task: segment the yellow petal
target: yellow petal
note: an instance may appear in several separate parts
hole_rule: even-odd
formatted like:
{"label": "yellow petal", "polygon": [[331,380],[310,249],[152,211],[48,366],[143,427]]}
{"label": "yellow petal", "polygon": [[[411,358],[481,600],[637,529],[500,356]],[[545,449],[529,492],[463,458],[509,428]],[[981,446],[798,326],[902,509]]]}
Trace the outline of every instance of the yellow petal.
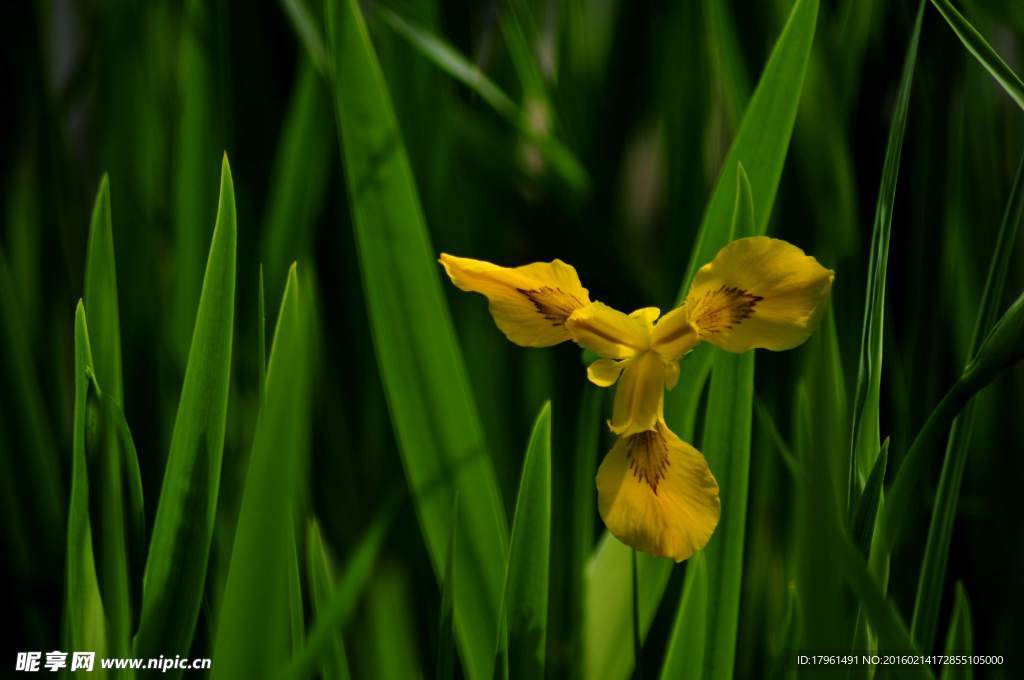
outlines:
{"label": "yellow petal", "polygon": [[660,319],[654,327],[651,334],[651,346],[668,361],[677,359],[694,348],[700,341],[697,327],[691,323],[687,309],[685,305],[673,310]]}
{"label": "yellow petal", "polygon": [[660,414],[667,375],[666,363],[656,352],[646,351],[627,362],[616,390],[610,427],[615,434],[626,435],[650,429],[654,426]]}
{"label": "yellow petal", "polygon": [[632,317],[599,302],[593,302],[573,312],[565,324],[574,341],[604,358],[623,359],[634,356],[637,352],[645,350],[649,343],[649,334],[643,320]]}
{"label": "yellow petal", "polygon": [[656,307],[644,307],[636,310],[629,314],[629,317],[637,320],[648,326],[652,325],[657,320],[660,315],[660,309]]}
{"label": "yellow petal", "polygon": [[671,432],[660,420],[655,429],[619,439],[602,463],[596,477],[600,514],[607,527],[619,540],[638,550],[680,561],[689,558],[707,544],[719,520],[720,506],[718,485],[701,453]]}
{"label": "yellow petal", "polygon": [[689,319],[698,330],[700,338],[732,352],[743,352],[753,348],[776,350],[790,349],[804,342],[815,329],[825,308],[834,274],[798,248],[784,241],[765,237],[751,237],[737,240],[724,247],[711,262],[697,272],[686,300]]}
{"label": "yellow petal", "polygon": [[588,365],[588,378],[594,384],[600,387],[607,387],[613,385],[618,379],[623,370],[625,362],[608,359],[600,359]]}
{"label": "yellow petal", "polygon": [[588,291],[581,285],[578,275],[573,267],[557,259],[547,263],[541,262],[513,268],[502,267],[488,262],[442,254],[439,260],[454,284],[462,290],[480,293],[488,298],[490,311],[499,329],[514,343],[530,347],[546,347],[571,339],[564,323],[574,311],[589,303]]}

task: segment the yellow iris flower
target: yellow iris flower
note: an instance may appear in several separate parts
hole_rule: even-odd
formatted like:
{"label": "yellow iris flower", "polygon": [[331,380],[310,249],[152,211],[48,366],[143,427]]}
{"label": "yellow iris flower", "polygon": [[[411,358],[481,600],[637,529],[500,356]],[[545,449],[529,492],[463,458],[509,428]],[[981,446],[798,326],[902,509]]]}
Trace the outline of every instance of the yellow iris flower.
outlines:
{"label": "yellow iris flower", "polygon": [[673,389],[679,377],[679,359],[703,341],[737,354],[756,348],[786,351],[804,342],[815,329],[828,299],[834,274],[794,245],[768,237],[749,237],[728,244],[696,274],[683,304],[662,316],[659,309],[650,306],[627,314],[592,299],[572,266],[558,260],[508,268],[482,261],[442,254],[440,260],[452,282],[461,289],[486,295],[496,325],[514,344],[543,348],[571,340],[601,357],[588,366],[588,380],[603,388],[617,384],[610,427],[619,438],[600,466],[596,478],[600,515],[613,536],[636,549],[682,562],[706,545],[718,522],[720,510],[718,486],[702,454],[670,431],[663,418],[664,389]]}

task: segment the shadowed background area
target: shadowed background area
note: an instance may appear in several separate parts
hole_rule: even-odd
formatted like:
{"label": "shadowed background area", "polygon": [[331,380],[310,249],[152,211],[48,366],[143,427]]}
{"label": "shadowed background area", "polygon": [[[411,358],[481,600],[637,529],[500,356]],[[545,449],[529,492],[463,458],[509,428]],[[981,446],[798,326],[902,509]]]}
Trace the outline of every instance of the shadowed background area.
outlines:
{"label": "shadowed background area", "polygon": [[[288,664],[293,677],[486,677],[495,661],[516,677],[674,677],[789,676],[797,653],[875,649],[962,650],[1012,657],[1022,628],[1024,537],[1018,487],[1024,473],[1022,334],[1005,331],[1000,348],[981,342],[1009,308],[1004,331],[1020,321],[1024,246],[1016,235],[1024,208],[1024,5],[1014,0],[925,1],[916,45],[917,1],[854,0],[630,2],[618,0],[173,2],[122,3],[54,0],[0,8],[0,83],[7,109],[0,144],[0,498],[9,651],[73,649],[78,624],[104,631],[108,656],[213,656],[213,675],[246,676],[240,650],[261,640],[266,664]],[[605,425],[611,394],[587,383],[580,348],[523,349],[505,341],[480,298],[452,288],[434,260],[441,251],[511,266],[559,257],[575,266],[592,297],[621,309],[672,308],[688,273],[726,242],[741,163],[753,181],[754,231],[790,240],[836,272],[830,311],[815,337],[796,351],[729,360],[694,351],[666,407],[672,427],[706,454],[723,488],[723,522],[707,553],[682,565],[630,553],[606,535],[597,511],[593,474],[613,440]],[[999,364],[979,377],[963,370],[973,356]],[[1010,677],[1009,666],[974,668],[979,677]],[[161,591],[159,569],[186,574]],[[96,591],[74,587],[79,572]]]}

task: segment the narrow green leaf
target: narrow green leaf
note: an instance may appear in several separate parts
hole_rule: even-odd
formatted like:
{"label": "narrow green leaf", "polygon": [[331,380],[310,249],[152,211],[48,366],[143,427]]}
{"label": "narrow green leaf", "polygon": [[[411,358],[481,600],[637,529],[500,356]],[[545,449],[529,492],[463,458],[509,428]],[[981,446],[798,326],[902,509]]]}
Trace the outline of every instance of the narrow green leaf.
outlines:
{"label": "narrow green leaf", "polygon": [[706,550],[698,553],[688,560],[686,568],[686,578],[664,658],[660,676],[661,680],[696,680],[702,677],[705,660],[705,652],[708,630],[707,626],[709,585]]}
{"label": "narrow green leaf", "polygon": [[[590,180],[584,167],[569,149],[546,129],[547,125],[538,128],[525,109],[518,105],[474,64],[443,39],[412,23],[386,8],[380,8],[376,12],[384,22],[425,57],[452,78],[468,87],[495,111],[516,128],[529,143],[533,144],[544,158],[575,192],[581,193],[587,190]],[[542,107],[544,117],[551,116],[546,98],[536,101],[536,105]]]}
{"label": "narrow green leaf", "polygon": [[637,552],[634,548],[632,552],[631,569],[631,625],[633,636],[634,677],[638,680],[643,680],[643,656],[642,651],[643,647],[640,617],[640,608],[639,585],[637,562]]}
{"label": "narrow green leaf", "polygon": [[91,386],[86,406],[90,416],[86,426],[86,454],[89,509],[97,576],[107,621],[108,650],[112,654],[130,654],[132,633],[137,625],[137,606],[140,602],[145,530],[141,480],[135,446],[118,404],[100,388],[94,373],[90,372]]}
{"label": "narrow green leaf", "polygon": [[220,612],[213,656],[212,677],[254,677],[284,667],[293,646],[293,627],[301,627],[301,607],[297,623],[291,614],[293,594],[286,586],[291,580],[291,568],[297,569],[293,522],[301,468],[305,463],[310,429],[308,325],[295,265],[291,268],[280,308],[267,374],[267,396],[257,422]]}
{"label": "narrow green leaf", "polygon": [[336,587],[328,590],[327,597],[320,600],[321,608],[302,650],[295,655],[284,677],[301,680],[311,677],[315,669],[328,661],[327,654],[337,654],[340,632],[351,616],[361,595],[372,576],[382,544],[394,515],[395,507],[391,503],[372,521],[363,537],[351,553],[341,571]]}
{"label": "narrow green leaf", "polygon": [[[849,538],[843,533],[841,527],[837,527],[830,534],[829,548],[836,551],[837,558],[836,563],[841,565],[845,578],[854,592],[873,630],[878,636],[879,648],[883,653],[912,654],[916,652],[908,631],[894,604],[886,598],[885,593],[873,577],[865,561]],[[931,678],[932,674],[927,665],[905,665],[900,671],[910,677]]]}
{"label": "narrow green leaf", "polygon": [[568,506],[571,517],[572,552],[567,586],[570,590],[570,605],[571,658],[578,658],[582,652],[584,632],[584,601],[586,582],[586,565],[594,547],[596,494],[595,481],[599,443],[603,425],[601,415],[604,392],[586,380],[583,390],[576,421],[576,435],[574,451],[571,501]]}
{"label": "narrow green leaf", "polygon": [[359,636],[360,661],[359,676],[381,680],[404,680],[423,677],[419,656],[416,637],[414,602],[407,571],[402,569],[397,562],[384,562],[376,571],[367,588],[365,610],[355,634]]}
{"label": "narrow green leaf", "polygon": [[863,491],[855,506],[852,518],[851,529],[852,537],[855,543],[860,549],[863,555],[869,554],[874,529],[881,498],[888,458],[889,438],[886,438],[866,483]]}
{"label": "narrow green leaf", "polygon": [[948,0],[931,0],[932,5],[936,8],[959,38],[965,47],[1020,107],[1024,110],[1024,82],[1006,63],[979,32],[974,27]]}
{"label": "narrow green leaf", "polygon": [[[715,532],[704,551],[705,571],[695,570],[694,574],[687,573],[687,581],[697,578],[699,583],[691,586],[686,583],[679,604],[692,603],[696,610],[678,613],[673,636],[697,635],[703,638],[702,664],[687,672],[694,677],[731,678],[733,674],[742,580],[753,400],[754,352],[748,352],[738,356],[718,351],[714,356],[703,443],[704,453],[719,484],[721,501],[721,517]],[[751,234],[757,224],[751,185],[743,164],[738,163],[734,204],[727,241]],[[687,651],[688,642],[672,639],[669,646],[681,651]],[[680,665],[682,661],[668,660],[665,665]],[[694,593],[702,586],[706,593]]]}
{"label": "narrow green leaf", "polygon": [[[932,649],[945,579],[947,560],[963,475],[971,440],[975,411],[975,403],[969,403],[953,423],[948,441],[931,518],[925,551],[921,566],[912,621],[912,636],[926,653]],[[981,296],[968,356],[972,358],[977,351],[985,332],[995,321],[1003,294],[1017,233],[1024,218],[1024,156],[1022,156],[1003,220],[996,241],[984,289]]]}
{"label": "narrow green leaf", "polygon": [[[378,365],[403,463],[435,574],[441,580],[450,519],[449,499],[458,491],[461,506],[457,560],[460,587],[455,599],[455,616],[464,670],[469,678],[489,680],[493,666],[508,533],[503,507],[479,418],[471,396],[464,364],[458,349],[413,178],[387,89],[356,1],[340,0],[328,4],[328,23],[333,40],[335,106],[353,224]],[[427,493],[426,487],[432,480],[440,480]]]}
{"label": "narrow green leaf", "polygon": [[67,526],[67,557],[65,570],[64,636],[68,649],[95,650],[98,656],[105,655],[107,648],[107,623],[96,570],[92,530],[89,511],[90,495],[90,484],[88,476],[88,444],[87,439],[88,421],[100,418],[94,402],[90,402],[89,396],[94,387],[89,377],[94,371],[84,305],[80,299],[75,312],[75,403],[73,431],[71,485]]}
{"label": "narrow green leaf", "polygon": [[266,358],[266,325],[265,294],[263,268],[262,263],[259,269],[258,292],[258,316],[257,320],[258,332],[257,346],[258,356],[258,374],[260,401],[261,407],[265,403],[266,385],[266,371],[267,367]]}
{"label": "narrow green leaf", "polygon": [[[331,180],[335,153],[332,145],[323,142],[333,134],[332,108],[326,81],[321,78],[308,60],[299,60],[275,155],[265,212],[261,243],[261,259],[265,266],[271,299],[275,299],[283,287],[289,264],[297,260],[305,267],[312,250],[317,221],[322,214]],[[302,0],[286,0],[287,4],[300,4]]]}
{"label": "narrow green leaf", "polygon": [[186,4],[182,25],[178,75],[181,103],[174,147],[173,223],[174,227],[173,281],[167,314],[168,323],[166,329],[174,359],[179,369],[186,361],[203,278],[201,266],[204,245],[208,236],[207,226],[214,208],[214,185],[217,169],[211,150],[221,147],[219,133],[217,75],[215,60],[209,54],[215,32],[213,8],[201,0],[190,0]]}
{"label": "narrow green leaf", "polygon": [[[315,621],[325,614],[325,609],[335,590],[333,562],[323,541],[319,525],[314,517],[307,524],[306,549],[307,580],[309,584],[309,595]],[[340,631],[333,631],[327,637],[320,672],[325,680],[348,680],[350,675],[344,643]]]}
{"label": "narrow green leaf", "polygon": [[754,212],[759,221],[753,227],[753,234],[764,234],[769,222],[798,107],[809,56],[814,36],[819,4],[818,0],[796,0],[747,107],[735,139],[725,160],[706,210],[677,299],[684,299],[697,268],[713,259],[718,250],[728,242],[727,235],[731,223],[733,188],[739,163],[743,163],[748,174],[754,199]]}
{"label": "narrow green leaf", "polygon": [[109,647],[112,654],[129,655],[139,598],[135,588],[141,568],[144,521],[141,493],[141,481],[136,453],[121,411],[123,395],[119,311],[108,177],[103,175],[93,208],[86,258],[84,306],[92,320],[91,341],[94,377],[97,384],[102,386],[104,393],[95,395],[97,420],[93,428],[96,451],[87,451],[87,462],[90,472],[89,502],[100,591],[107,617]]}
{"label": "narrow green leaf", "polygon": [[905,59],[887,144],[873,227],[859,356],[858,374],[852,420],[851,454],[848,497],[851,507],[866,482],[881,446],[879,416],[883,350],[886,278],[892,220],[903,139],[905,133],[924,8],[923,0],[920,4]]}
{"label": "narrow green leaf", "polygon": [[[953,611],[946,640],[945,654],[950,656],[969,655],[973,654],[973,630],[971,613],[968,598],[962,582],[957,581],[955,589]],[[943,665],[940,676],[941,680],[973,680],[973,667],[969,664],[948,664]]]}
{"label": "narrow green leaf", "polygon": [[136,655],[144,657],[188,653],[197,620],[202,597],[217,502],[230,381],[234,311],[237,227],[231,171],[225,154],[222,165],[219,204],[180,400],[146,562],[141,621],[135,641]]}
{"label": "narrow green leaf", "polygon": [[[587,565],[584,610],[585,616],[583,678],[627,678],[634,666],[632,638],[632,609],[634,599],[632,589],[633,550],[606,531]],[[641,636],[645,639],[671,574],[672,561],[640,552],[636,557],[639,611]]]}
{"label": "narrow green leaf", "polygon": [[885,502],[876,535],[880,542],[877,547],[880,554],[889,555],[911,517],[918,486],[924,474],[927,462],[953,421],[970,400],[1008,367],[1024,359],[1024,294],[1022,292],[989,333],[973,360],[931,413],[913,441],[897,471]]}
{"label": "narrow green leaf", "polygon": [[754,365],[754,354],[750,352],[738,356],[718,351],[714,361],[702,449],[719,484],[722,503],[719,525],[705,550],[708,576],[706,651],[704,658],[704,676],[711,678],[731,678],[733,674],[742,579],[750,453]]}
{"label": "narrow green leaf", "polygon": [[513,522],[505,584],[504,603],[509,671],[509,677],[544,677],[547,638],[548,582],[551,530],[551,405],[547,401],[537,416],[525,455]]}
{"label": "narrow green leaf", "polygon": [[329,57],[316,19],[304,0],[280,0],[281,6],[288,20],[304,48],[308,57],[319,73],[325,77],[330,75],[333,66]]}
{"label": "narrow green leaf", "polygon": [[515,121],[519,115],[519,106],[495,84],[486,74],[448,43],[430,32],[408,21],[386,7],[380,7],[375,14],[388,26],[417,49],[424,56],[451,77],[469,88],[497,112],[511,121]]}
{"label": "narrow green leaf", "polygon": [[92,213],[86,256],[84,295],[84,302],[90,321],[96,374],[105,394],[113,398],[118,405],[123,405],[121,345],[118,297],[109,185],[109,178],[104,174],[100,182]]}
{"label": "narrow green leaf", "polygon": [[454,676],[455,659],[456,649],[454,619],[455,562],[458,520],[458,495],[453,499],[452,521],[447,553],[445,563],[445,571],[439,615],[436,673],[435,677],[439,680],[451,680]]}

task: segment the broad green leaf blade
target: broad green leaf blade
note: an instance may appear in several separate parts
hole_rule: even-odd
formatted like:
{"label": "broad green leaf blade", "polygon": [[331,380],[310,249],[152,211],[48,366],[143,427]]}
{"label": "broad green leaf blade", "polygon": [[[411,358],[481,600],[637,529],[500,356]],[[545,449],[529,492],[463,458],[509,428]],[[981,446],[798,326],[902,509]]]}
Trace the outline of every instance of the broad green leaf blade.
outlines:
{"label": "broad green leaf blade", "polygon": [[436,672],[435,677],[439,680],[449,680],[454,677],[455,659],[456,650],[453,603],[455,583],[455,553],[457,537],[458,496],[453,501],[451,530],[445,564],[444,580],[442,586],[441,602],[439,610],[438,638]]}
{"label": "broad green leaf blade", "polygon": [[735,139],[725,160],[706,210],[677,299],[683,299],[698,268],[713,259],[718,250],[728,242],[727,235],[731,223],[737,166],[742,161],[748,174],[754,199],[754,213],[759,219],[753,230],[754,235],[764,233],[769,222],[796,115],[815,30],[819,4],[818,0],[796,0],[747,107]]}
{"label": "broad green leaf blade", "polygon": [[301,614],[297,625],[290,614],[292,594],[289,588],[292,567],[297,569],[293,523],[298,483],[307,456],[310,419],[308,321],[295,266],[290,270],[280,309],[267,374],[267,396],[257,422],[220,613],[213,656],[212,678],[254,677],[285,666],[293,646],[293,626],[301,626]]}
{"label": "broad green leaf blade", "polygon": [[372,521],[363,537],[354,548],[342,568],[337,584],[321,602],[318,615],[307,637],[305,646],[293,659],[284,677],[301,680],[311,677],[315,669],[327,662],[326,655],[336,653],[340,632],[351,616],[361,595],[372,576],[382,544],[393,518],[395,508],[391,503]]}
{"label": "broad green leaf blade", "polygon": [[[819,0],[797,0],[766,64],[721,171],[703,218],[697,241],[676,301],[684,299],[697,268],[712,259],[716,252],[728,242],[734,208],[737,167],[742,160],[750,182],[757,221],[753,232],[760,235],[766,231],[795,119],[815,29]],[[624,678],[632,666],[630,650],[618,642],[629,637],[629,597],[619,597],[616,591],[628,588],[628,580],[612,580],[611,574],[628,575],[621,566],[628,563],[628,549],[620,550],[616,541],[606,534],[588,567],[585,667],[611,678]],[[692,438],[700,396],[709,375],[714,354],[708,347],[699,347],[682,361],[679,387],[666,395],[665,413],[670,426],[683,438]],[[671,561],[642,558],[641,563],[641,579],[642,629],[646,629],[659,603],[671,570]],[[598,574],[603,574],[600,580],[592,580]]]}
{"label": "broad green leaf blade", "polygon": [[[965,407],[952,426],[933,507],[928,536],[918,582],[911,628],[913,638],[924,652],[932,650],[945,578],[947,560],[963,475],[971,440],[976,407],[973,402]],[[981,297],[968,356],[972,357],[977,351],[985,332],[995,323],[1018,231],[1024,218],[1024,155],[1022,157],[996,242],[985,285]]]}
{"label": "broad green leaf blade", "polygon": [[708,611],[708,580],[707,553],[703,550],[687,561],[686,578],[664,658],[660,676],[661,680],[697,680],[702,677],[706,642],[708,631],[707,621]]}
{"label": "broad green leaf blade", "polygon": [[123,405],[123,397],[120,324],[109,184],[108,176],[103,175],[94,203],[88,240],[85,271],[84,302],[90,321],[96,375],[106,395],[112,397],[118,405]]}
{"label": "broad green leaf blade", "polygon": [[968,20],[947,0],[931,0],[932,5],[936,8],[959,38],[965,47],[1020,107],[1024,110],[1024,83]]}
{"label": "broad green leaf blade", "polygon": [[[261,243],[261,255],[272,300],[276,299],[283,287],[289,264],[297,259],[304,269],[312,251],[317,221],[323,211],[329,185],[333,177],[334,148],[323,140],[333,134],[332,108],[327,84],[306,59],[299,61],[275,156],[267,200]],[[300,0],[288,0],[287,4],[300,4]]]}
{"label": "broad green leaf blade", "polygon": [[89,395],[94,386],[89,377],[94,371],[84,305],[79,301],[75,315],[75,405],[73,431],[71,483],[67,528],[67,556],[65,572],[64,639],[70,650],[95,650],[98,656],[105,655],[107,648],[107,623],[96,570],[92,530],[89,511],[90,484],[88,476],[87,447],[88,420],[100,418],[97,412],[89,413],[90,403]]}
{"label": "broad green leaf blade", "polygon": [[881,446],[879,415],[882,370],[886,279],[892,220],[903,139],[905,133],[924,8],[922,0],[906,54],[887,144],[873,227],[859,356],[858,375],[852,419],[851,462],[848,499],[851,506],[866,482]]}
{"label": "broad green leaf blade", "polygon": [[[319,525],[316,520],[311,518],[308,522],[306,540],[306,555],[307,579],[309,586],[309,595],[315,621],[325,614],[325,609],[335,590],[333,562],[323,541]],[[320,671],[324,680],[347,680],[350,676],[347,657],[343,640],[340,631],[334,631],[326,637],[324,657]]]}
{"label": "broad green leaf blade", "polygon": [[504,596],[504,603],[509,671],[509,677],[544,677],[547,637],[548,583],[551,529],[551,405],[547,401],[537,416],[525,455],[512,529]]}
{"label": "broad green leaf blade", "polygon": [[[955,588],[953,611],[946,639],[945,654],[950,656],[969,655],[973,654],[973,630],[971,612],[967,595],[962,583],[958,581]],[[941,680],[971,680],[973,676],[973,670],[971,664],[963,664],[959,665],[949,664],[943,666],[940,676]]]}
{"label": "broad green leaf blade", "polygon": [[219,205],[180,399],[145,568],[141,623],[135,641],[136,655],[146,657],[175,654],[188,655],[202,597],[217,502],[230,381],[234,316],[237,229],[232,175],[225,154],[222,165]]}
{"label": "broad green leaf blade", "polygon": [[460,503],[457,567],[460,586],[455,598],[455,616],[464,670],[469,678],[489,680],[493,665],[508,535],[504,511],[484,437],[440,285],[440,277],[386,85],[356,0],[338,0],[327,5],[335,69],[335,100],[337,121],[356,243],[377,361],[405,471],[435,573],[441,579],[450,521],[450,500],[458,491]]}

